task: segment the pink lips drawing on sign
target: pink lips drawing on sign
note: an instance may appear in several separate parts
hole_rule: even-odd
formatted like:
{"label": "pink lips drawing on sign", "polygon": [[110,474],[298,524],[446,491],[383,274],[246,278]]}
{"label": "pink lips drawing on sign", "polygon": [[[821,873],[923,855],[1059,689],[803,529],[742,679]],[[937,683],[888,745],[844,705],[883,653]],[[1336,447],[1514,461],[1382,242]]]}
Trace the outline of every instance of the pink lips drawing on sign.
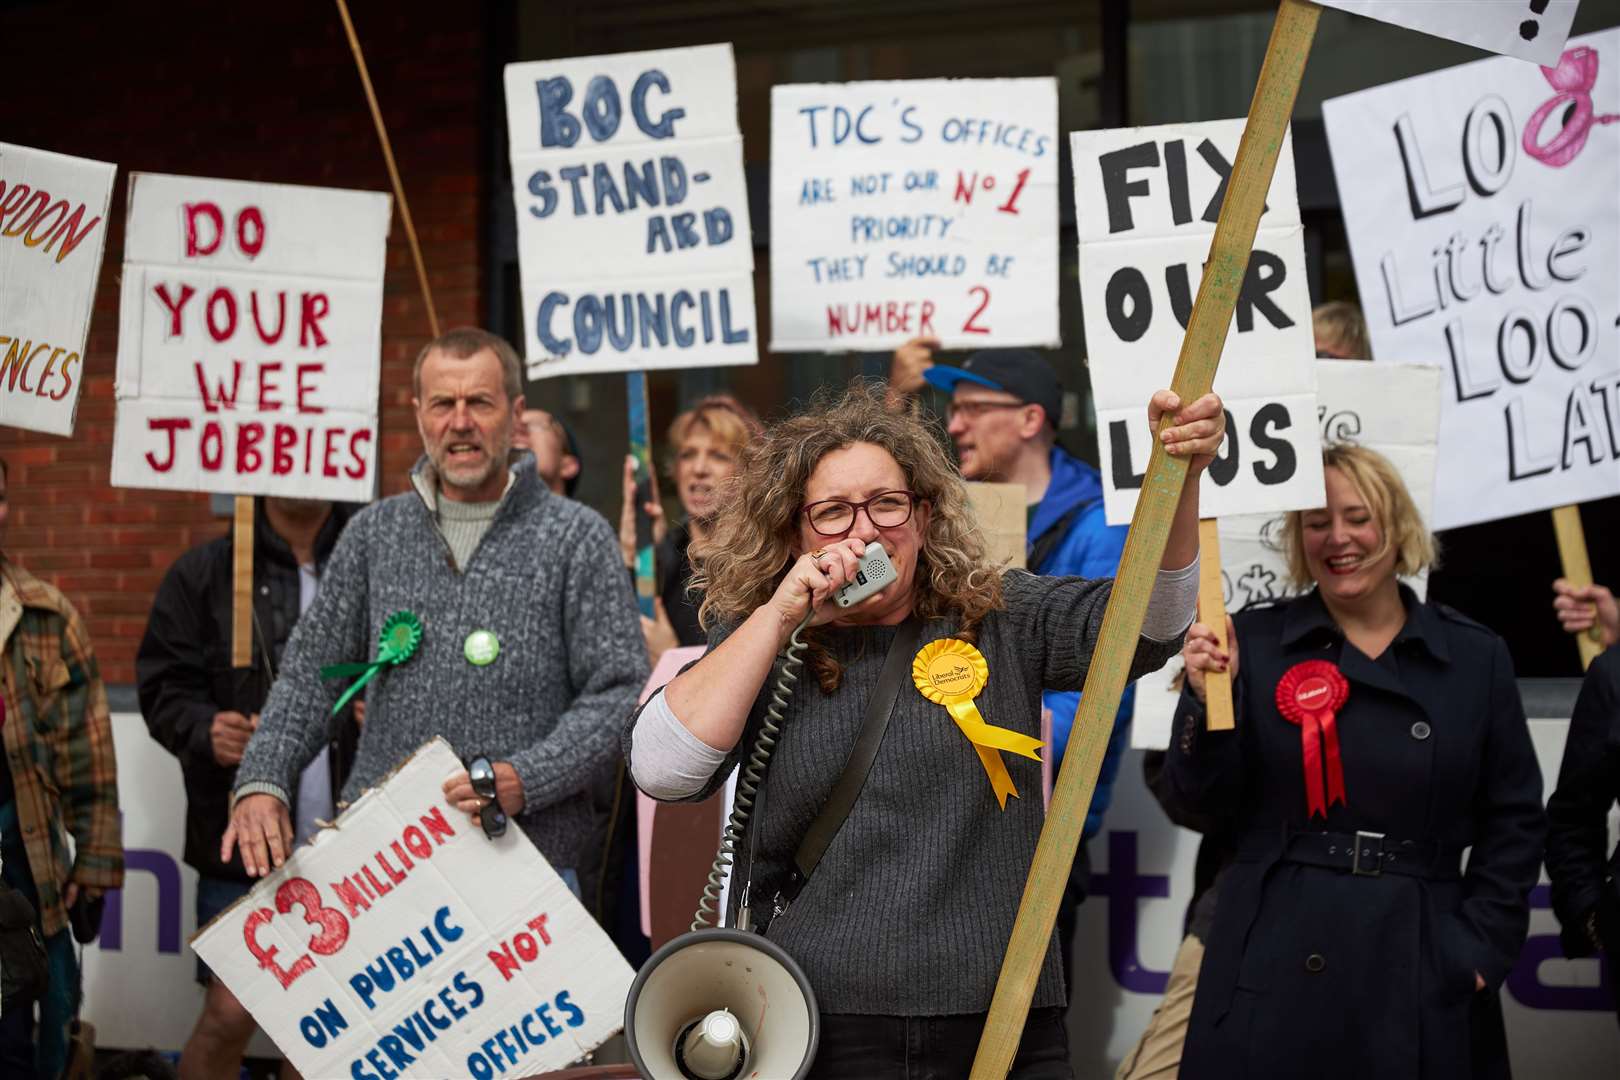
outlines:
{"label": "pink lips drawing on sign", "polygon": [[[1620,114],[1596,115],[1591,93],[1596,84],[1599,67],[1599,54],[1590,46],[1580,46],[1565,51],[1556,67],[1540,66],[1544,76],[1558,94],[1543,104],[1533,113],[1524,130],[1522,144],[1527,154],[1550,167],[1561,168],[1573,161],[1584,147],[1594,125],[1620,122]],[[1547,122],[1561,107],[1565,109],[1560,130],[1545,144],[1539,139]]]}

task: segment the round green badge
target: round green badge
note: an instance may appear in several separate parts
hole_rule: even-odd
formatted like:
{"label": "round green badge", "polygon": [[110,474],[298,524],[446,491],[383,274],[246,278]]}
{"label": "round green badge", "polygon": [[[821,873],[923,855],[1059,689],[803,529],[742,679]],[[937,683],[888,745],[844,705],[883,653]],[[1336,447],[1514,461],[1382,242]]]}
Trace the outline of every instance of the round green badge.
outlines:
{"label": "round green badge", "polygon": [[469,662],[476,666],[487,666],[498,657],[500,649],[499,641],[493,632],[486,630],[477,630],[467,636],[464,646],[464,655]]}

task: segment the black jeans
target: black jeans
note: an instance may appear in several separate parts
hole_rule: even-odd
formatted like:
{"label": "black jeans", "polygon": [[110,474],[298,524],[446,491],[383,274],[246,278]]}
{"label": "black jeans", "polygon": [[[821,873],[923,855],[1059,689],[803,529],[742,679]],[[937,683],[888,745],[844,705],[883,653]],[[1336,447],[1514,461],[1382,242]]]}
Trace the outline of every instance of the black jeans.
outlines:
{"label": "black jeans", "polygon": [[[921,1017],[822,1014],[818,1055],[810,1075],[811,1080],[965,1080],[969,1074],[986,1019],[985,1014]],[[1008,1080],[1073,1080],[1063,1008],[1032,1008]]]}

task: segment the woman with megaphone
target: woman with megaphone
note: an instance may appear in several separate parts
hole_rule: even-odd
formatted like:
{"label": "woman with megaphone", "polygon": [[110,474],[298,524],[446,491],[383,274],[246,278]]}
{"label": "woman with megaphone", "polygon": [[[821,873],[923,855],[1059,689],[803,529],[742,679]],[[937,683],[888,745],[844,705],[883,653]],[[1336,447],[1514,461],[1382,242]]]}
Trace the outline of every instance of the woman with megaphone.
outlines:
{"label": "woman with megaphone", "polygon": [[[770,755],[768,778],[755,802],[745,770],[738,801],[754,803],[730,895],[732,909],[803,970],[819,1010],[819,1053],[769,1066],[785,1077],[967,1076],[1044,818],[1039,751],[1041,692],[1081,689],[1110,594],[1111,581],[1043,577],[990,564],[962,482],[944,450],[941,434],[913,413],[887,410],[881,388],[858,385],[770,429],[747,449],[705,546],[696,579],[710,650],[650,700],[626,728],[624,746],[636,784],[655,799],[696,801],[716,792],[746,753]],[[1215,394],[1187,403],[1165,389],[1153,394],[1147,417],[1167,451],[1190,464],[1132,667],[1133,679],[1175,655],[1192,616],[1197,584],[1198,476],[1221,444],[1225,415]],[[1048,950],[1011,1076],[1022,1078],[1070,1077],[1062,970],[1055,945]],[[707,1052],[690,1026],[667,1034],[692,1053]],[[651,1007],[645,968],[629,1010]],[[811,677],[795,687],[791,677],[801,645]],[[745,1029],[760,1009],[730,1008]],[[669,1075],[711,1075],[683,1067]]]}

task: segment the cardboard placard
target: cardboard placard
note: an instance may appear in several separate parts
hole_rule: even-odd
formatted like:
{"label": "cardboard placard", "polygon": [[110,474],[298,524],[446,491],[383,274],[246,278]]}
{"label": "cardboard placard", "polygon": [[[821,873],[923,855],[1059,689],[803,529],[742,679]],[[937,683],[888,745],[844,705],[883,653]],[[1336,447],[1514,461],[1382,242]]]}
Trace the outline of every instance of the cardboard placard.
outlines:
{"label": "cardboard placard", "polygon": [[1028,492],[1023,484],[980,482],[966,482],[970,505],[974,517],[983,533],[989,560],[994,565],[1005,568],[1025,568],[1027,555]]}
{"label": "cardboard placard", "polygon": [[1579,0],[1390,0],[1315,0],[1323,6],[1335,8],[1494,52],[1550,65],[1555,63],[1570,31]]}
{"label": "cardboard placard", "polygon": [[464,767],[446,741],[435,737],[377,788],[368,791],[337,820],[198,934],[192,945],[303,1075],[312,1077],[473,1076],[527,1075],[569,1065],[619,1031],[633,973],[611,941],[522,832],[513,825],[495,841],[446,803],[441,784]]}
{"label": "cardboard placard", "polygon": [[377,442],[382,290],[392,199],[382,193],[137,173],[130,178],[116,383],[117,407],[111,475],[113,486],[368,501],[374,492]]}
{"label": "cardboard placard", "polygon": [[[1317,361],[1318,427],[1322,443],[1352,442],[1369,447],[1389,459],[1400,474],[1423,520],[1432,522],[1441,392],[1441,372],[1430,366],[1326,360]],[[1287,584],[1287,559],[1280,545],[1282,515],[1261,514],[1228,516],[1219,520],[1224,601],[1229,615],[1294,594]],[[1132,732],[1132,746],[1149,749],[1167,749],[1183,666],[1179,657],[1138,681]],[[1405,580],[1421,598],[1426,595],[1427,573]]]}
{"label": "cardboard placard", "polygon": [[736,101],[735,65],[729,43],[699,47],[508,64],[504,73],[518,235],[527,360],[530,377],[756,363],[758,350],[753,291],[753,250]]}
{"label": "cardboard placard", "polygon": [[116,165],[0,142],[0,425],[71,436],[84,376],[84,351],[105,244],[107,214],[116,171]]}
{"label": "cardboard placard", "polygon": [[1375,358],[1436,365],[1444,371],[1436,527],[1444,529],[1620,494],[1620,126],[1594,124],[1595,115],[1620,113],[1620,30],[1574,40],[1553,71],[1500,58],[1480,61],[1327,101],[1323,112]]}
{"label": "cardboard placard", "polygon": [[1057,90],[1054,79],[952,79],[775,86],[772,91],[771,209],[772,350],[817,351],[892,349],[914,336],[934,336],[947,347],[1059,344],[1057,241]]}
{"label": "cardboard placard", "polygon": [[[1152,445],[1145,410],[1153,390],[1169,386],[1245,121],[1227,121],[1071,133],[1079,243],[1080,287],[1096,412],[1107,521],[1112,525],[1130,523]],[[1199,512],[1206,517],[1285,510],[1321,504],[1322,482],[1313,417],[1316,410],[1313,339],[1291,141],[1284,141],[1214,386],[1230,413],[1224,451],[1202,477]]]}

